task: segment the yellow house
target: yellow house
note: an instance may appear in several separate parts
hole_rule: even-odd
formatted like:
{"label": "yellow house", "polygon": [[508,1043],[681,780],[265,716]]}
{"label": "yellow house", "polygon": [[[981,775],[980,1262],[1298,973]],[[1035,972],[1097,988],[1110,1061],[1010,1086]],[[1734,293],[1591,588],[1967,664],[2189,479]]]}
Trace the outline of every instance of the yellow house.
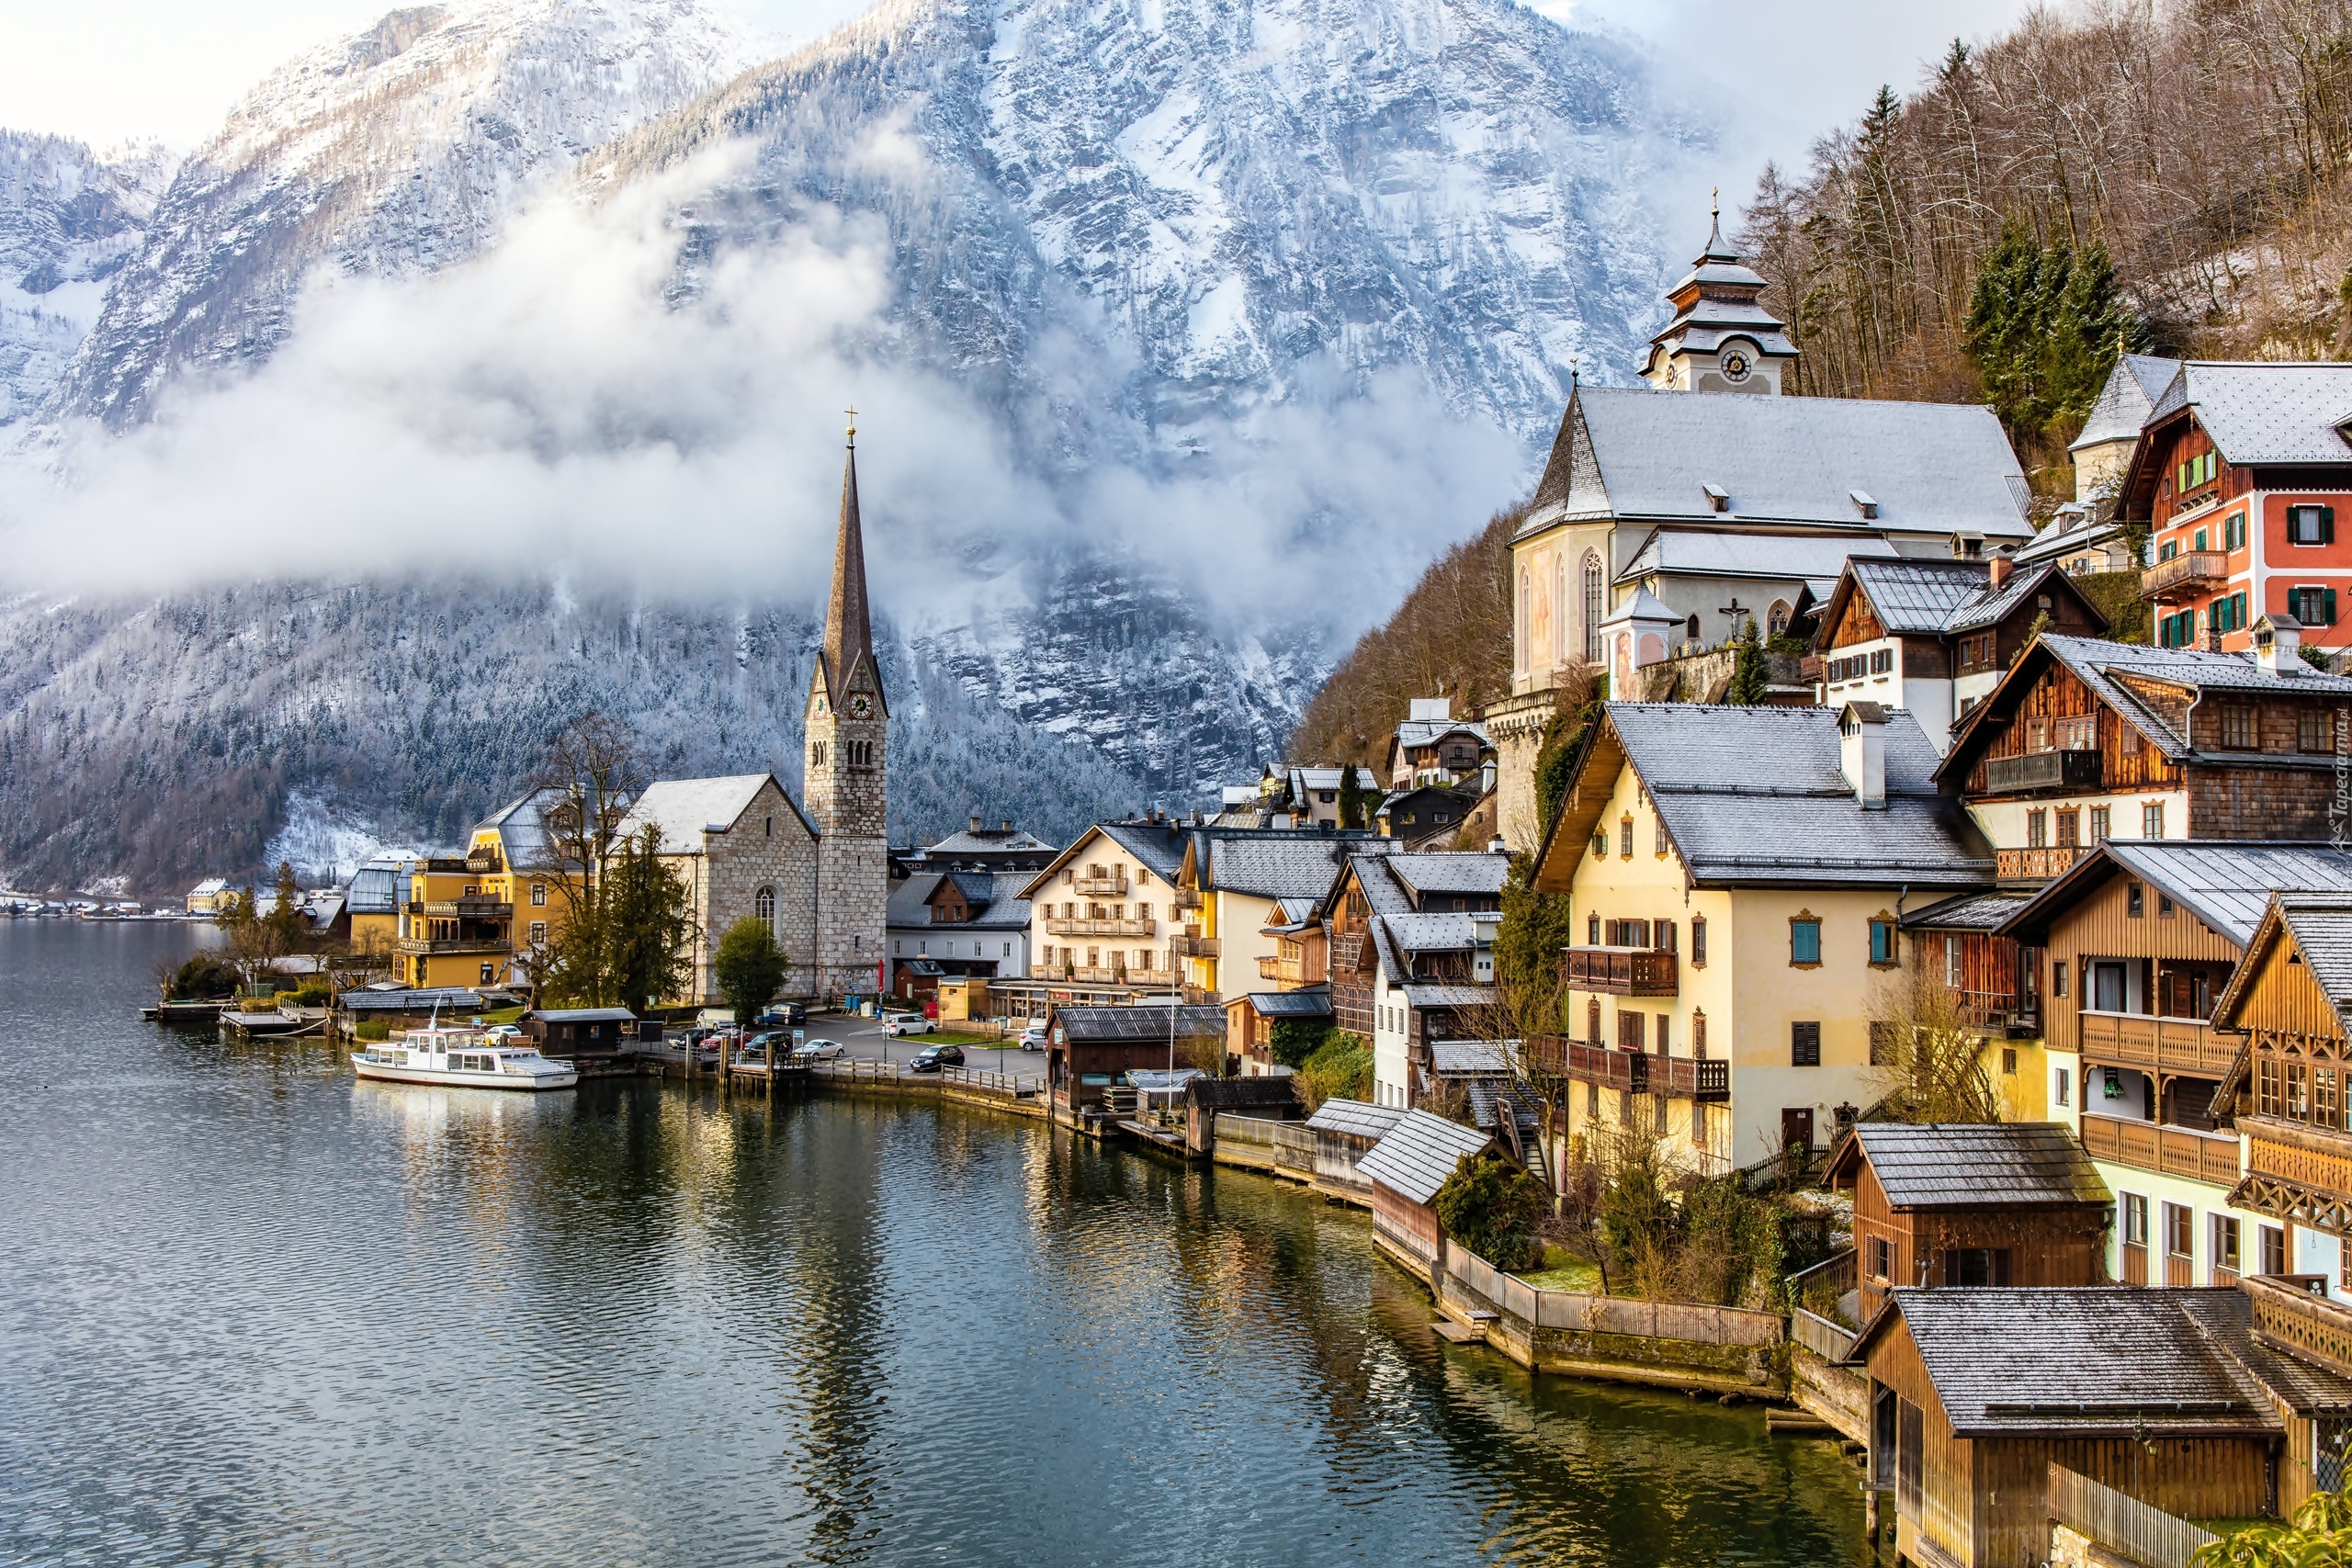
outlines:
{"label": "yellow house", "polygon": [[538,790],[519,797],[478,824],[469,835],[464,858],[438,857],[410,863],[406,903],[400,912],[394,948],[401,977],[415,987],[467,987],[526,982],[528,975],[516,973],[515,957],[550,940],[564,919],[563,885],[578,873],[555,864],[541,809],[557,798],[553,790]]}
{"label": "yellow house", "polygon": [[1187,987],[1207,1003],[1253,989],[1266,972],[1279,969],[1283,931],[1319,917],[1351,853],[1384,853],[1396,849],[1396,842],[1367,830],[1201,829],[1189,833],[1178,875],[1178,903],[1184,924],[1175,942]]}
{"label": "yellow house", "polygon": [[1568,896],[1579,942],[1564,953],[1567,995],[1562,1038],[1541,1046],[1572,1081],[1567,1132],[1589,1145],[1628,1132],[1663,1137],[1682,1166],[1712,1175],[1760,1163],[1791,1144],[1826,1149],[1843,1122],[1883,1097],[1888,1085],[1871,1058],[1873,1003],[1900,976],[1902,908],[1992,884],[1993,853],[1954,797],[1939,795],[1930,779],[1939,757],[1910,715],[1858,702],[1841,709],[1610,704],[1585,740],[1567,792],[1537,855],[1536,889]]}

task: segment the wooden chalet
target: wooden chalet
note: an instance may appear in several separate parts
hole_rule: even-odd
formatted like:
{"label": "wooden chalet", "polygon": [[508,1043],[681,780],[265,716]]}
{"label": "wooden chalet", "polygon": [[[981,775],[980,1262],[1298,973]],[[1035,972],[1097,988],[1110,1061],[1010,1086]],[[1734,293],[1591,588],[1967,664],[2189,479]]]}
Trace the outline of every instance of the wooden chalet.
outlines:
{"label": "wooden chalet", "polygon": [[[534,1010],[526,1013],[520,1024],[525,1033],[547,1051],[565,1054],[621,1050],[627,1036],[634,1037],[639,1031],[636,1015],[625,1008],[586,1008],[575,1009]],[[656,1038],[660,1026],[654,1025]]]}
{"label": "wooden chalet", "polygon": [[2267,908],[2213,1015],[2213,1027],[2244,1042],[2216,1100],[2245,1137],[2245,1171],[2230,1198],[2235,1208],[2278,1220],[2285,1231],[2283,1279],[2256,1297],[2263,1330],[2334,1370],[2352,1374],[2352,1111],[2347,1111],[2346,1017],[2352,1017],[2352,892],[2277,894]]}
{"label": "wooden chalet", "polygon": [[1438,1261],[1444,1234],[1432,1205],[1438,1192],[1464,1159],[1493,1145],[1488,1134],[1425,1111],[1408,1110],[1356,1163],[1357,1175],[1370,1185],[1376,1242],[1426,1280]]}
{"label": "wooden chalet", "polygon": [[1953,723],[1991,691],[2012,659],[2030,641],[2037,623],[2054,632],[2097,637],[2109,631],[2106,618],[2054,563],[2018,571],[2006,555],[1984,560],[1858,557],[1849,560],[1819,616],[1813,649],[1821,664],[1823,705],[1838,707],[1849,701],[1869,701],[1909,711],[1939,750],[1947,744]]}
{"label": "wooden chalet", "polygon": [[2099,845],[2019,908],[2001,929],[2029,952],[2047,953],[2044,1045],[2052,1112],[2071,1119],[2120,1206],[2112,1277],[2131,1284],[2228,1283],[2245,1272],[2284,1270],[2276,1227],[2246,1233],[2228,1197],[2240,1178],[2240,1138],[2215,1115],[2215,1096],[2239,1054],[2239,1042],[2208,1023],[2277,887],[2352,891],[2352,855],[2323,843],[2117,840]]}
{"label": "wooden chalet", "polygon": [[2113,1197],[2066,1128],[2051,1123],[1940,1125],[1867,1122],[1856,1125],[1832,1154],[1823,1185],[1852,1193],[1857,1292],[1854,1322],[1869,1324],[1897,1288],[1916,1286],[2075,1286],[2105,1283],[2105,1238]]}
{"label": "wooden chalet", "polygon": [[2338,709],[2352,696],[2352,681],[2314,671],[2295,654],[2292,632],[2280,628],[2278,640],[2254,657],[2042,635],[2020,654],[1991,694],[1962,720],[1935,779],[1939,789],[1961,795],[1994,847],[2001,883],[2047,882],[2107,839],[2317,839],[2328,836]]}
{"label": "wooden chalet", "polygon": [[1870,1478],[1896,1499],[1898,1558],[1931,1568],[2006,1568],[2050,1560],[2049,1475],[2055,1464],[2169,1514],[2189,1519],[2276,1516],[2295,1506],[2322,1476],[2312,1461],[2319,1446],[2332,1444],[2352,1405],[2352,1380],[2282,1352],[2258,1325],[2250,1294],[2233,1288],[2163,1290],[2096,1287],[2067,1289],[1897,1289],[1852,1351],[1867,1369],[1871,1406]]}
{"label": "wooden chalet", "polygon": [[1222,1006],[1194,1004],[1175,1006],[1057,1006],[1047,1014],[1046,1029],[1051,1112],[1059,1120],[1103,1108],[1121,1075],[1134,1069],[1168,1069],[1172,1053],[1176,1067],[1188,1066],[1203,1041],[1212,1041],[1221,1055],[1227,1024]]}

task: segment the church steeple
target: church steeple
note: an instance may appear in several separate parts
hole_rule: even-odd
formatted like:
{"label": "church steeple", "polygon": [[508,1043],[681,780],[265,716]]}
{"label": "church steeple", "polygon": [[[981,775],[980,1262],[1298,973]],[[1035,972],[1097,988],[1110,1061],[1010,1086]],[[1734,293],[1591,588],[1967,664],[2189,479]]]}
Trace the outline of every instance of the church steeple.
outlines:
{"label": "church steeple", "polygon": [[821,655],[822,675],[829,701],[837,708],[861,660],[870,671],[874,666],[854,454],[855,425],[849,425],[834,567]]}
{"label": "church steeple", "polygon": [[1711,231],[1705,246],[1688,275],[1667,294],[1676,314],[1653,338],[1642,377],[1661,390],[1717,391],[1776,393],[1783,390],[1783,374],[1799,355],[1784,327],[1759,300],[1769,285],[1722,236],[1718,201],[1711,205]]}

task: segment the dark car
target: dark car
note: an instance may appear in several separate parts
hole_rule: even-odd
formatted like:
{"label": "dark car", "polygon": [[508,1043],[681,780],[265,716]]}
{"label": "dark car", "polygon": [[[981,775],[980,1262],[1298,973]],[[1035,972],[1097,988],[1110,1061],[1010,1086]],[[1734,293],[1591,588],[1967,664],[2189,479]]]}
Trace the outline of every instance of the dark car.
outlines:
{"label": "dark car", "polygon": [[945,1066],[961,1066],[965,1060],[962,1049],[955,1044],[936,1044],[926,1047],[908,1062],[908,1070],[916,1073],[936,1073]]}
{"label": "dark car", "polygon": [[788,1037],[776,1032],[767,1032],[752,1036],[741,1048],[739,1059],[745,1062],[766,1062],[772,1049],[788,1046]]}
{"label": "dark car", "polygon": [[760,1014],[757,1022],[772,1026],[798,1026],[807,1022],[807,1010],[804,1003],[776,1003]]}

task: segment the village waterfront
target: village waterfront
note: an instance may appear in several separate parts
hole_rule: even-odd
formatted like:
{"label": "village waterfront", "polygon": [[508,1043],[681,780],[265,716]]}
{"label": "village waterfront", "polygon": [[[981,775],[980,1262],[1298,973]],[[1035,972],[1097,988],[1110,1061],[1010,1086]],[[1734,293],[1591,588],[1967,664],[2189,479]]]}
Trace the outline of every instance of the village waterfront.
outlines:
{"label": "village waterfront", "polygon": [[355,1083],[337,1051],[315,1041],[240,1045],[138,1021],[156,964],[218,937],[201,927],[0,922],[0,1003],[11,1083],[0,1120],[0,1562],[820,1562],[1234,1563],[1526,1562],[1838,1564],[1870,1561],[1853,1472],[1828,1442],[1767,1438],[1760,1410],[1525,1374],[1489,1350],[1442,1344],[1421,1288],[1376,1256],[1363,1218],[1244,1173],[1183,1168],[976,1110],[817,1096],[775,1103],[639,1078],[530,1097]]}

